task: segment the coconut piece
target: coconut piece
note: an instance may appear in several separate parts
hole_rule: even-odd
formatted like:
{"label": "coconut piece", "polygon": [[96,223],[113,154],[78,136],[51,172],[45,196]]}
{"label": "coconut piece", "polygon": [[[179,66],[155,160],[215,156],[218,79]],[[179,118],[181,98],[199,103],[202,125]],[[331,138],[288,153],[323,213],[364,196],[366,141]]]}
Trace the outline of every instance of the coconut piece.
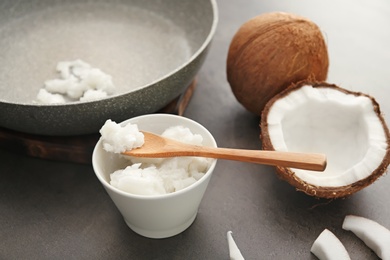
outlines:
{"label": "coconut piece", "polygon": [[263,111],[260,125],[263,148],[267,150],[322,153],[327,155],[327,169],[323,172],[318,172],[282,167],[277,167],[277,172],[279,176],[301,191],[313,196],[327,198],[336,198],[348,196],[364,188],[372,183],[385,173],[390,161],[389,130],[381,114],[379,105],[372,96],[361,93],[349,91],[327,83],[303,81],[290,87],[270,100]]}
{"label": "coconut piece", "polygon": [[274,96],[279,93],[293,83],[310,78],[320,81],[326,80],[329,64],[327,47],[320,29],[315,23],[306,18],[292,14],[279,12],[272,12],[257,16],[244,23],[234,35],[229,48],[227,60],[227,79],[236,98],[247,110],[259,115],[268,101]]}
{"label": "coconut piece", "polygon": [[390,230],[381,225],[373,220],[358,216],[351,215],[347,215],[344,220],[342,227],[345,230],[351,231],[365,243],[369,247],[382,259],[390,259]]}
{"label": "coconut piece", "polygon": [[108,96],[107,92],[104,91],[100,89],[99,90],[91,89],[87,89],[89,90],[85,91],[83,95],[80,99],[80,101],[88,101],[100,99],[104,98]]}
{"label": "coconut piece", "polygon": [[232,236],[232,231],[228,231],[227,234],[227,238],[228,242],[229,250],[230,259],[233,260],[244,260],[244,258],[241,253],[241,252],[235,242]]}
{"label": "coconut piece", "polygon": [[103,147],[107,152],[120,153],[125,152],[123,151],[129,150],[140,147],[144,144],[144,137],[143,133],[138,130],[138,125],[130,123],[124,126],[118,124],[110,119],[109,118],[101,128],[99,132],[101,133],[101,137],[103,141]]}
{"label": "coconut piece", "polygon": [[349,260],[351,259],[347,251],[342,243],[332,232],[325,228],[324,230],[318,237],[314,242],[311,248],[311,252],[315,255],[321,260]]}
{"label": "coconut piece", "polygon": [[49,92],[45,89],[40,89],[37,95],[37,101],[38,103],[47,104],[61,104],[66,103],[66,101],[62,95],[58,94],[53,94]]}
{"label": "coconut piece", "polygon": [[[112,77],[99,69],[91,67],[88,63],[78,59],[73,61],[63,61],[58,63],[56,68],[59,74],[59,78],[52,79],[44,81],[44,86],[45,92],[40,93],[37,97],[38,102],[43,103],[60,103],[57,101],[61,98],[59,94],[62,94],[62,103],[66,103],[68,101],[90,101],[105,98],[115,92],[115,87],[112,80]],[[56,96],[50,98],[50,96],[46,93],[57,94]]]}

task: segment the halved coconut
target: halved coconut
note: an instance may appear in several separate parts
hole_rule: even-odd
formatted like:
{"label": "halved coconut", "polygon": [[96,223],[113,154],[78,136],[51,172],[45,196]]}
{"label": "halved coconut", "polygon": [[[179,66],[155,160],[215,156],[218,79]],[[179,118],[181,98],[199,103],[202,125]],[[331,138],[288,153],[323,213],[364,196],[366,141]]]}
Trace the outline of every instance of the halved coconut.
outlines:
{"label": "halved coconut", "polygon": [[325,172],[318,172],[281,167],[277,167],[278,175],[301,191],[313,196],[325,198],[335,198],[347,196],[362,189],[372,183],[386,171],[390,161],[390,137],[389,130],[381,114],[379,104],[371,97],[365,94],[346,90],[334,85],[322,82],[313,82],[303,81],[290,87],[276,96],[268,102],[262,113],[261,124],[261,137],[263,144],[263,149],[268,150],[322,153],[326,154],[328,162]]}

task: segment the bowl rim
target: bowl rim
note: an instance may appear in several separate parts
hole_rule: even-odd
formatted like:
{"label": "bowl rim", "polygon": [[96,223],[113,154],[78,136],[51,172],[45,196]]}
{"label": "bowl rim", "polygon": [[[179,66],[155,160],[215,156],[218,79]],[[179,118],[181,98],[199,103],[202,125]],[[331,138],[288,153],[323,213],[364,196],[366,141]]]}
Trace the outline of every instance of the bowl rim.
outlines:
{"label": "bowl rim", "polygon": [[[135,199],[146,200],[162,200],[178,196],[181,194],[186,193],[200,185],[205,181],[210,178],[215,168],[217,163],[217,159],[213,159],[210,166],[205,174],[198,180],[194,183],[178,191],[173,192],[165,194],[157,195],[141,195],[129,193],[121,190],[113,186],[99,173],[97,173],[98,170],[95,162],[98,150],[101,146],[102,140],[100,137],[94,148],[92,155],[92,164],[94,172],[97,177],[104,187],[122,196]],[[185,121],[195,125],[204,131],[211,139],[213,146],[217,147],[217,143],[215,139],[208,129],[196,121],[182,116],[170,114],[154,113],[156,114],[151,114],[141,115],[136,117],[130,118],[119,123],[120,124],[126,124],[132,122],[130,121],[146,118],[156,117],[161,118],[180,118],[179,120]]]}

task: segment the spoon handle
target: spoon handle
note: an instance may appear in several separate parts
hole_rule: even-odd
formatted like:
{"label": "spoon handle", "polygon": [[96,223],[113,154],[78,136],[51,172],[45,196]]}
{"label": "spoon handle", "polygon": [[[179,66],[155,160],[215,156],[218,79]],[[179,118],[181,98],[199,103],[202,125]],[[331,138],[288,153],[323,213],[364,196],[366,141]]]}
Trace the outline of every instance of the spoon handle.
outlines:
{"label": "spoon handle", "polygon": [[280,152],[282,151],[253,150],[247,150],[224,148],[216,148],[206,147],[202,146],[199,150],[195,149],[193,150],[194,156],[200,156],[214,158],[219,159],[234,160],[246,162],[278,166],[295,168],[308,170],[319,171],[324,171],[327,163],[326,156],[322,154],[310,153]]}

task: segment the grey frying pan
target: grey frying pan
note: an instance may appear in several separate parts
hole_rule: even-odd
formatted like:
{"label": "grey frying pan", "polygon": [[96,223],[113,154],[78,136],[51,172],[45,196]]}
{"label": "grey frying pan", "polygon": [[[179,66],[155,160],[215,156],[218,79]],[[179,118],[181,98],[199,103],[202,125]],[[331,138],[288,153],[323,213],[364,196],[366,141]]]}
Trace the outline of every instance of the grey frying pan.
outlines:
{"label": "grey frying pan", "polygon": [[[214,0],[150,0],[72,1],[28,0],[14,1],[10,0],[0,2],[0,126],[22,132],[45,135],[77,135],[97,132],[106,119],[121,121],[134,116],[155,112],[182,93],[197,73],[205,58],[217,25],[217,7]],[[39,104],[35,102],[36,96],[44,81],[55,77],[55,67],[59,61],[81,59],[111,75],[116,88],[115,93],[107,98],[91,101],[74,101],[63,104]]]}

